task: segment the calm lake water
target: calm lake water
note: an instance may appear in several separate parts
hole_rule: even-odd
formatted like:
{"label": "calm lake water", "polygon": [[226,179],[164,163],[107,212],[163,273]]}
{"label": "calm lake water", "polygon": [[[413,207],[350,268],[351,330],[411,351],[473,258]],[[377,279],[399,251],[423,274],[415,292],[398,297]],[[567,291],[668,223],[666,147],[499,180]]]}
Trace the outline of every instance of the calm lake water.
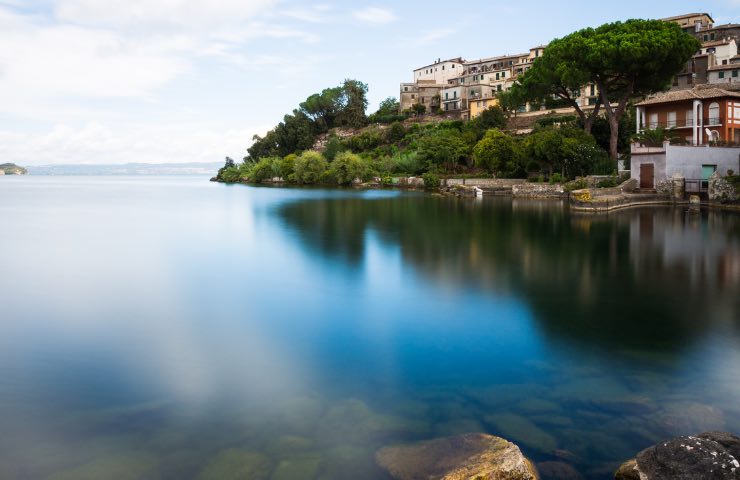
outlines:
{"label": "calm lake water", "polygon": [[716,212],[689,214],[683,209],[630,210],[605,216],[572,215],[561,204],[503,199],[462,200],[402,192],[263,188],[214,184],[201,177],[0,177],[0,479],[385,479],[372,457],[379,446],[466,432],[489,432],[512,440],[546,472],[569,463],[586,478],[610,478],[614,469],[641,449],[670,436],[716,429],[740,432],[740,215]]}

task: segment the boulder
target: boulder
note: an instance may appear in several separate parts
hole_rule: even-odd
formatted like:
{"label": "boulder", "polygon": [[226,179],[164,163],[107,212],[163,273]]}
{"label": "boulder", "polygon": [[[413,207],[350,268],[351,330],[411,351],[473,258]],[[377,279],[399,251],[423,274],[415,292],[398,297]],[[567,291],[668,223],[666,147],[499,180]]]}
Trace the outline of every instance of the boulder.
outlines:
{"label": "boulder", "polygon": [[685,436],[657,444],[642,451],[635,458],[621,465],[615,474],[615,480],[740,480],[740,437],[724,432],[709,432],[693,436]]}
{"label": "boulder", "polygon": [[441,480],[461,480],[465,479],[498,480],[535,480],[539,478],[536,470],[530,461],[524,456],[516,445],[501,438],[490,435],[477,433],[461,435],[404,445],[384,447],[376,453],[376,462],[394,478],[400,480],[430,479]]}

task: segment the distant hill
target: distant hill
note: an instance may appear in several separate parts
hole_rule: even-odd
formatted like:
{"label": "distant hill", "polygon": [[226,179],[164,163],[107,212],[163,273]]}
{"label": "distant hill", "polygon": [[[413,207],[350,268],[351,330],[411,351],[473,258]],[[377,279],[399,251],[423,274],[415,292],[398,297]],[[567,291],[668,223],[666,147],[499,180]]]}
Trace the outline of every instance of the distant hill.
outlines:
{"label": "distant hill", "polygon": [[29,172],[24,168],[16,165],[12,163],[5,163],[0,165],[0,175],[24,175]]}
{"label": "distant hill", "polygon": [[207,175],[223,166],[223,162],[199,162],[197,163],[178,163],[158,164],[136,163],[104,165],[80,164],[28,166],[29,174],[36,175]]}

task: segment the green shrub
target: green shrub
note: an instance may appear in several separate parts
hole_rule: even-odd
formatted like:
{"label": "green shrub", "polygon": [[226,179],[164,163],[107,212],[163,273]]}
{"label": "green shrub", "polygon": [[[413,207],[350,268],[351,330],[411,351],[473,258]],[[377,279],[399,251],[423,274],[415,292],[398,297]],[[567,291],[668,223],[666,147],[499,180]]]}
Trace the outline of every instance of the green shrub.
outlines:
{"label": "green shrub", "polygon": [[539,163],[535,160],[531,160],[527,163],[526,167],[526,171],[529,173],[535,173],[540,172],[541,168]]}
{"label": "green shrub", "polygon": [[338,136],[334,134],[330,134],[327,141],[324,151],[324,156],[329,162],[333,161],[338,154],[346,149],[342,141]]}
{"label": "green shrub", "polygon": [[615,175],[605,179],[600,180],[596,183],[596,187],[599,188],[612,188],[617,186],[618,184],[618,179]]}
{"label": "green shrub", "polygon": [[265,180],[271,179],[276,176],[278,163],[282,161],[278,158],[270,157],[263,158],[253,165],[249,174],[249,180],[253,182],[260,183]]}
{"label": "green shrub", "polygon": [[295,162],[297,158],[297,154],[289,154],[283,158],[279,165],[278,172],[280,177],[282,177],[284,181],[290,181],[293,176],[295,167]]}
{"label": "green shrub", "polygon": [[392,123],[386,132],[386,140],[391,143],[396,142],[403,140],[406,134],[406,130],[401,122],[396,121]]}
{"label": "green shrub", "polygon": [[477,143],[473,149],[473,158],[476,166],[484,168],[488,171],[504,177],[524,176],[522,153],[519,142],[512,137],[497,129],[492,129],[487,131],[483,138]]}
{"label": "green shrub", "polygon": [[393,185],[393,177],[386,175],[387,176],[383,176],[381,180],[381,184],[384,186],[389,186]]}
{"label": "green shrub", "polygon": [[364,179],[368,172],[368,166],[362,158],[355,154],[348,152],[343,152],[338,154],[332,163],[329,171],[332,176],[333,181],[341,185],[346,185],[350,184],[356,179]]}
{"label": "green shrub", "polygon": [[422,178],[426,189],[438,189],[441,184],[440,178],[436,174],[430,173],[423,173]]}
{"label": "green shrub", "polygon": [[221,174],[221,180],[227,183],[233,183],[238,182],[241,178],[241,174],[239,168],[235,166],[231,166],[224,169]]}
{"label": "green shrub", "polygon": [[322,180],[322,176],[327,170],[328,165],[322,154],[314,151],[307,151],[302,154],[295,160],[294,173],[294,179],[297,183],[308,184],[313,184]]}
{"label": "green shrub", "polygon": [[372,130],[368,130],[344,140],[344,146],[356,153],[368,151],[380,146],[383,142],[383,136],[379,130],[374,129]]}
{"label": "green shrub", "polygon": [[551,175],[549,181],[550,184],[556,184],[561,183],[563,182],[563,178],[561,174],[556,172]]}
{"label": "green shrub", "polygon": [[588,184],[585,178],[580,177],[564,185],[564,190],[569,192],[575,190],[579,190],[587,188]]}

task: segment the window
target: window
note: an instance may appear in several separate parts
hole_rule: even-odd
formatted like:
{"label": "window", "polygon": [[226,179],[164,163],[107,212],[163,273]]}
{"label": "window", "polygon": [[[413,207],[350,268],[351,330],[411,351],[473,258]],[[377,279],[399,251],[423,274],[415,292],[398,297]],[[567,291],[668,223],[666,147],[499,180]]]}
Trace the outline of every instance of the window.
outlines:
{"label": "window", "polygon": [[719,72],[718,73],[718,77],[719,79],[723,79],[724,77],[724,73],[726,72],[721,71]]}
{"label": "window", "polygon": [[449,98],[449,93],[447,92],[445,92],[445,100],[448,100]]}
{"label": "window", "polygon": [[498,74],[497,72],[495,77],[497,81],[498,79],[499,81],[500,76],[499,72]]}
{"label": "window", "polygon": [[413,93],[411,96],[411,99],[415,99],[415,95]]}
{"label": "window", "polygon": [[425,102],[425,98],[423,97],[421,97],[421,103],[424,104]]}
{"label": "window", "polygon": [[501,78],[505,78],[506,76],[506,72],[501,72]]}
{"label": "window", "polygon": [[719,112],[720,108],[718,103],[715,102],[709,105],[709,114],[708,125],[718,125],[720,122],[720,118]]}
{"label": "window", "polygon": [[404,91],[408,92],[406,91],[408,91],[408,87],[404,87]]}
{"label": "window", "polygon": [[455,67],[454,63],[452,66],[451,64],[451,68],[453,68],[454,69]]}
{"label": "window", "polygon": [[694,122],[694,117],[693,110],[687,110],[686,113],[685,117],[686,121],[685,126],[693,126]]}
{"label": "window", "polygon": [[596,86],[592,85],[590,87],[590,96],[595,96],[595,87]]}
{"label": "window", "polygon": [[733,78],[737,78],[738,76],[738,72],[740,71],[736,70],[733,70],[732,72],[732,76]]}
{"label": "window", "polygon": [[715,35],[716,34],[712,33],[710,35],[710,40],[715,40]]}
{"label": "window", "polygon": [[483,81],[484,79],[484,75],[480,75],[480,80]]}
{"label": "window", "polygon": [[442,70],[446,69],[445,68],[444,64],[442,67]]}
{"label": "window", "polygon": [[676,112],[668,112],[667,117],[667,122],[666,127],[671,128],[672,128],[677,126],[676,121]]}
{"label": "window", "polygon": [[454,91],[453,94],[453,98],[457,98],[457,91]]}
{"label": "window", "polygon": [[501,84],[497,85],[497,91],[501,91],[502,90],[502,86],[500,85]]}
{"label": "window", "polygon": [[649,127],[650,129],[654,129],[658,127],[658,113],[654,113],[649,115]]}
{"label": "window", "polygon": [[703,41],[706,41],[704,42],[708,41],[709,37],[707,34],[704,34],[703,37]]}

